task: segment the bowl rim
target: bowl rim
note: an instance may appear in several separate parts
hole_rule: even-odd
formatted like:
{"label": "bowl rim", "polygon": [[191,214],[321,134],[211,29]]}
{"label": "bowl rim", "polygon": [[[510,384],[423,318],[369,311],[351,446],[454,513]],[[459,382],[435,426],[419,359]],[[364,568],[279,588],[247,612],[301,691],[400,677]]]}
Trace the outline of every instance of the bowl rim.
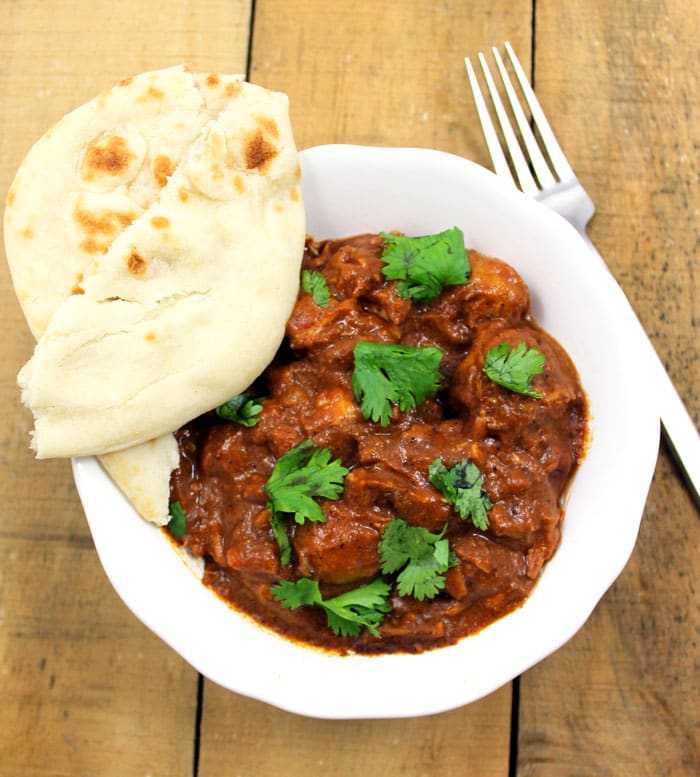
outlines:
{"label": "bowl rim", "polygon": [[[530,606],[557,559],[556,553],[526,604],[476,634],[450,646],[415,655],[341,656],[294,643],[268,630],[230,608],[197,580],[162,531],[141,519],[92,456],[72,461],[74,477],[101,564],[117,593],[139,619],[202,674],[223,687],[298,714],[321,718],[396,718],[439,713],[475,701],[502,686],[550,654],[574,636],[627,563],[634,546],[658,452],[659,419],[650,411],[633,423],[625,417],[621,425],[621,449],[634,460],[636,489],[623,506],[627,518],[623,526],[613,528],[618,545],[613,559],[607,559],[604,573],[572,593],[569,607],[555,607],[556,624],[546,619],[548,599],[539,609]],[[424,174],[461,176],[511,207],[538,228],[548,230],[576,254],[590,250],[575,229],[556,214],[512,188],[487,169],[455,155],[431,149],[327,144],[300,151],[304,199],[331,183],[323,177],[329,168],[342,177],[360,169],[371,175],[416,168]],[[629,318],[633,314],[619,286],[602,266],[592,260],[585,273],[600,300],[616,309],[614,343],[642,354],[638,331]],[[504,647],[531,621],[531,628],[544,629],[549,636],[544,644],[523,639],[516,655],[506,655],[507,669],[495,675],[482,667],[491,655],[504,656]],[[239,667],[226,650],[202,643],[230,639],[243,666]],[[463,676],[446,673],[445,664],[459,666],[463,663],[480,668]],[[185,597],[190,604],[185,625],[178,597]],[[591,450],[595,449],[596,428]]]}

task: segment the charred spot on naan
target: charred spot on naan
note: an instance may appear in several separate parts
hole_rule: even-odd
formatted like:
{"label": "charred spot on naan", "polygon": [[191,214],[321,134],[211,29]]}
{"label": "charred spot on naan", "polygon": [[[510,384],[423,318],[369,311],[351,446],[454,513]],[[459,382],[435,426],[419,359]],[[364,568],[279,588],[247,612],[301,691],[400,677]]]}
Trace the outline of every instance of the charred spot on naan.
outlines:
{"label": "charred spot on naan", "polygon": [[[203,90],[203,97],[207,105],[217,105],[222,98],[225,100],[239,96],[243,92],[242,80],[242,76],[231,76],[214,73],[209,73],[205,75],[194,74],[194,80],[198,87]],[[210,103],[211,99],[215,102]]]}
{"label": "charred spot on naan", "polygon": [[235,80],[228,82],[224,88],[224,93],[226,97],[234,97],[241,93],[242,89],[241,82],[240,80]]}
{"label": "charred spot on naan", "polygon": [[214,124],[191,150],[185,167],[190,180],[199,192],[213,199],[225,200],[239,197],[248,192],[253,178],[275,177],[274,167],[282,152],[281,131],[273,117],[255,114],[251,123],[244,127]]}
{"label": "charred spot on naan", "polygon": [[[261,173],[265,173],[273,159],[278,155],[279,151],[277,145],[269,140],[269,134],[263,130],[260,121],[258,126],[244,141],[244,152],[245,166],[247,170],[257,169]],[[274,124],[274,120],[268,120]]]}
{"label": "charred spot on naan", "polygon": [[96,176],[107,175],[114,176],[122,174],[129,166],[136,156],[129,147],[126,139],[118,135],[109,135],[95,141],[88,146],[82,165],[82,175],[85,180],[93,180]]}
{"label": "charred spot on naan", "polygon": [[101,243],[91,236],[81,241],[79,248],[85,253],[93,255],[94,254],[100,254],[105,253],[108,249],[112,241]]}
{"label": "charred spot on naan", "polygon": [[71,295],[77,295],[84,294],[85,292],[81,284],[83,283],[84,277],[83,273],[78,273],[76,276],[76,281],[71,290]]}
{"label": "charred spot on naan", "polygon": [[164,229],[171,225],[170,219],[164,216],[159,216],[157,215],[152,217],[150,221],[151,225],[157,229]]}
{"label": "charred spot on naan", "polygon": [[93,209],[88,206],[84,199],[80,198],[76,200],[72,215],[73,220],[79,232],[83,237],[79,244],[82,251],[89,254],[106,253],[116,236],[137,218],[138,213],[131,210],[120,210],[108,208]]}
{"label": "charred spot on naan", "polygon": [[148,264],[146,260],[134,249],[133,249],[127,258],[127,269],[132,274],[138,276],[145,274]]}
{"label": "charred spot on naan", "polygon": [[162,188],[166,186],[168,178],[173,174],[176,167],[175,162],[166,155],[162,154],[155,157],[152,164],[153,173],[157,183]]}
{"label": "charred spot on naan", "polygon": [[81,295],[85,293],[84,289],[78,284],[76,284],[72,287],[71,292],[71,296],[77,295]]}
{"label": "charred spot on naan", "polygon": [[275,139],[279,139],[280,135],[279,128],[275,120],[271,117],[263,115],[256,115],[255,119],[260,129]]}
{"label": "charred spot on naan", "polygon": [[210,167],[211,177],[213,181],[221,181],[224,177],[224,169],[223,165],[218,163],[219,162],[214,162]]}
{"label": "charred spot on naan", "polygon": [[154,100],[160,101],[165,97],[165,93],[151,84],[147,88],[136,100],[138,102],[146,102]]}
{"label": "charred spot on naan", "polygon": [[146,140],[138,132],[119,133],[121,132],[101,134],[88,143],[81,158],[78,170],[80,178],[86,188],[101,191],[112,190],[123,184],[129,183],[137,174],[142,166],[147,148]]}

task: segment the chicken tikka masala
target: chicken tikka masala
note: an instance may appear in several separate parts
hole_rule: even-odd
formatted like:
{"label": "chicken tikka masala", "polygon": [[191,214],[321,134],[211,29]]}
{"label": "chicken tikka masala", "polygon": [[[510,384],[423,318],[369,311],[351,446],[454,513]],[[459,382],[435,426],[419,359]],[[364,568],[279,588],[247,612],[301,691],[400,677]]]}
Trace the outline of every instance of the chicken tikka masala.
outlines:
{"label": "chicken tikka masala", "polygon": [[588,404],[576,370],[565,350],[532,319],[529,290],[517,272],[504,262],[464,248],[462,232],[456,229],[418,239],[383,233],[320,241],[307,238],[299,295],[277,357],[250,390],[179,429],[180,466],[171,477],[171,533],[193,553],[205,559],[204,583],[236,608],[291,639],[342,653],[418,652],[456,642],[522,605],[560,542],[564,494],[586,447]]}

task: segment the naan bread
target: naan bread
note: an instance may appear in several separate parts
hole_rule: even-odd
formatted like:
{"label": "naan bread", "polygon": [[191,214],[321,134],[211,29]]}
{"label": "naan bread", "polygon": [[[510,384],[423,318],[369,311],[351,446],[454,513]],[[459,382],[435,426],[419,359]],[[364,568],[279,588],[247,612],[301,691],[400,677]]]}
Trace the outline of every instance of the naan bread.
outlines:
{"label": "naan bread", "polygon": [[34,446],[39,457],[109,453],[100,460],[144,517],[160,524],[167,520],[168,476],[177,463],[177,445],[170,431],[242,390],[262,371],[276,351],[296,296],[304,235],[304,217],[298,184],[299,166],[289,123],[286,97],[251,85],[231,76],[191,74],[181,67],[136,76],[67,116],[34,146],[23,163],[8,196],[5,220],[6,248],[16,290],[32,332],[40,339],[33,357],[20,373],[23,398],[35,414]]}
{"label": "naan bread", "polygon": [[38,340],[59,305],[81,286],[82,278],[93,260],[105,252],[117,235],[153,203],[184,154],[208,123],[233,103],[242,91],[255,88],[241,82],[240,76],[196,75],[179,66],[132,77],[66,115],[32,147],[18,170],[7,197],[4,230],[7,257],[17,295],[30,328]]}
{"label": "naan bread", "polygon": [[137,446],[116,452],[102,455],[99,459],[103,467],[129,500],[139,514],[148,521],[160,525],[166,524],[170,518],[168,509],[170,496],[170,475],[179,463],[179,449],[174,434],[167,434]]}

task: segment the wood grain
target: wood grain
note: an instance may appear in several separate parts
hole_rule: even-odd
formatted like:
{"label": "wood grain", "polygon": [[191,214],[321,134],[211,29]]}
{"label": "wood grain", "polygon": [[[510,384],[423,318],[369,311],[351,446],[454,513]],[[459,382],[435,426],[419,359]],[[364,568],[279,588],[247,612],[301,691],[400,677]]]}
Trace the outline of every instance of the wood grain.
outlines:
{"label": "wood grain", "polygon": [[[255,0],[250,78],[258,83],[288,92],[299,147],[331,142],[431,146],[490,165],[463,71],[462,58],[508,38],[528,68],[534,7],[536,88],[573,164],[599,207],[590,233],[632,301],[697,419],[700,412],[697,335],[699,307],[697,288],[698,223],[700,8],[695,0],[625,0],[612,4],[602,0],[501,0],[326,3],[319,0]],[[0,679],[0,774],[11,776],[157,775],[198,776],[400,775],[505,777],[508,773],[511,691],[509,686],[472,705],[438,716],[394,721],[316,721],[291,715],[204,683],[199,731],[197,674],[126,611],[107,581],[94,551],[66,462],[35,462],[27,450],[29,417],[20,407],[14,376],[33,348],[4,263],[0,262],[0,396],[5,418],[0,434]],[[635,553],[626,569],[581,632],[565,647],[521,678],[518,776],[694,775],[700,772],[697,578],[700,572],[698,517],[665,451],[661,454]],[[140,2],[11,0],[3,3],[0,30],[0,191],[5,192],[28,146],[58,118],[126,74],[187,61],[202,70],[243,71],[247,62],[251,7],[249,0],[167,0],[151,5]]]}
{"label": "wood grain", "polygon": [[[598,207],[591,235],[633,303],[697,420],[700,404],[697,388],[700,371],[697,324],[700,314],[697,284],[700,197],[698,191],[700,108],[698,32],[700,28],[700,6],[679,1],[657,4],[630,0],[612,5],[600,0],[585,6],[540,0],[536,24],[536,88],[547,112],[552,116],[573,163]],[[627,568],[579,635],[565,648],[524,676],[522,683],[519,775],[697,775],[700,771],[700,681],[697,637],[700,626],[697,586],[700,570],[700,520],[667,454],[662,452],[648,501],[636,550]]]}
{"label": "wood grain", "polygon": [[[9,777],[40,775],[190,775],[192,767],[197,699],[197,673],[138,622],[118,599],[101,569],[74,489],[68,462],[36,462],[28,452],[29,416],[20,406],[15,374],[30,356],[33,344],[14,296],[4,258],[0,265],[0,312],[3,337],[0,349],[0,396],[4,420],[0,437],[0,497],[3,507],[0,535],[0,666],[3,691],[0,709],[0,773]],[[187,60],[201,69],[240,72],[246,64],[250,8],[248,2],[185,3],[170,0],[149,6],[140,2],[69,1],[58,3],[20,0],[3,4],[0,37],[0,188],[3,200],[15,170],[32,142],[62,115],[126,75]]]}
{"label": "wood grain", "polygon": [[442,777],[453,775],[463,777],[506,777],[508,773],[508,751],[510,691],[506,688],[473,705],[432,717],[391,720],[319,720],[298,716],[275,709],[261,703],[238,697],[208,683],[205,688],[205,706],[202,729],[200,777],[219,775],[223,758],[235,761],[235,776],[240,777],[273,777],[282,774],[290,777],[331,774],[335,777],[353,777],[361,775],[381,775],[385,777]]}
{"label": "wood grain", "polygon": [[453,3],[422,0],[406,3],[364,0],[351,3],[325,3],[320,0],[300,0],[291,7],[280,0],[262,0],[256,4],[251,80],[289,93],[292,119],[299,148],[328,143],[351,143],[385,146],[412,146],[429,147],[467,156],[477,162],[488,164],[485,144],[475,113],[462,59],[508,37],[523,53],[525,64],[529,62],[531,3],[526,1]]}

